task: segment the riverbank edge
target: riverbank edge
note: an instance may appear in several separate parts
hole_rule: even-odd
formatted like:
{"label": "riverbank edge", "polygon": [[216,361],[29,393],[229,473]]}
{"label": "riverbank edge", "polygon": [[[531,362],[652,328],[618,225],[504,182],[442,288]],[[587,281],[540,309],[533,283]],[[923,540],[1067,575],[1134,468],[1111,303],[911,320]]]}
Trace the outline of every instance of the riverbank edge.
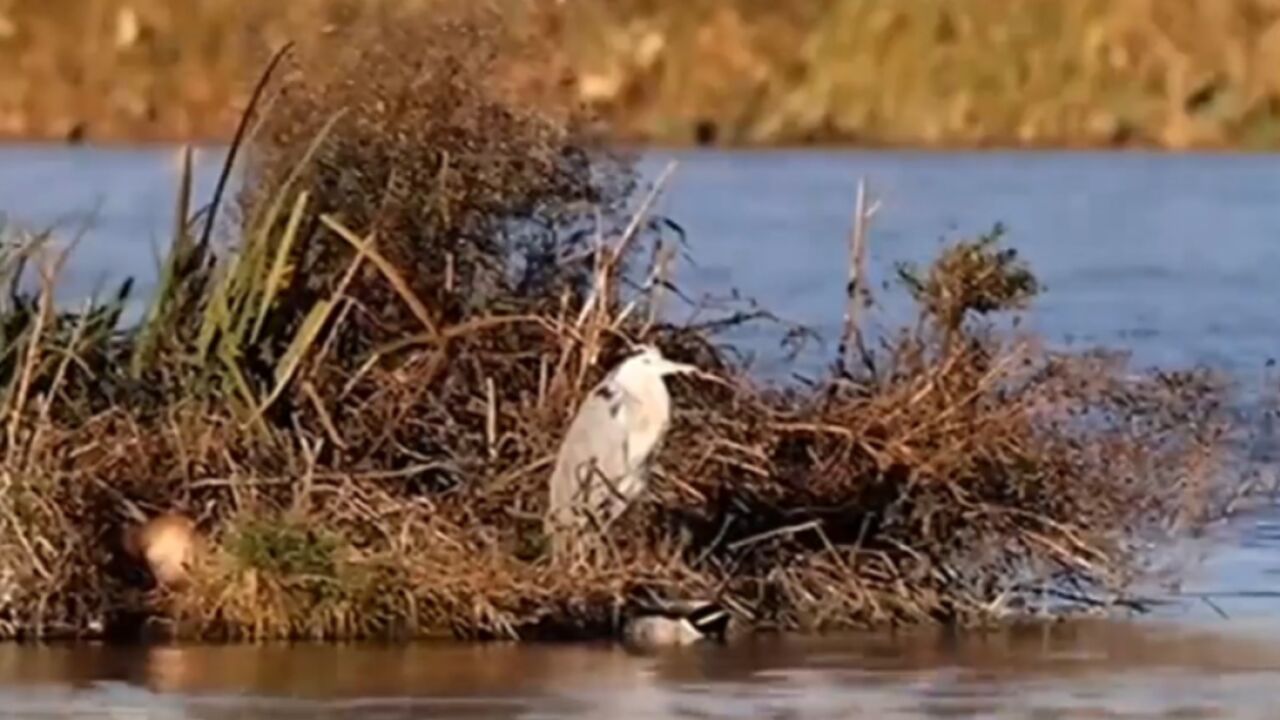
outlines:
{"label": "riverbank edge", "polygon": [[[1086,154],[1127,153],[1161,155],[1265,156],[1280,153],[1280,146],[1251,147],[1228,143],[1209,143],[1175,146],[1153,142],[1128,141],[1121,143],[1095,142],[1050,142],[1028,143],[1014,140],[983,142],[881,142],[838,138],[818,141],[782,140],[772,142],[706,143],[628,135],[624,133],[605,133],[611,145],[628,152],[647,152],[717,151],[735,153],[833,152],[895,152],[944,155],[974,153],[1082,153]],[[90,134],[73,138],[55,134],[0,134],[0,148],[34,147],[56,149],[99,148],[114,150],[194,147],[199,148],[225,147],[235,128],[230,126],[226,131],[195,134],[160,133],[127,133],[99,136]]]}

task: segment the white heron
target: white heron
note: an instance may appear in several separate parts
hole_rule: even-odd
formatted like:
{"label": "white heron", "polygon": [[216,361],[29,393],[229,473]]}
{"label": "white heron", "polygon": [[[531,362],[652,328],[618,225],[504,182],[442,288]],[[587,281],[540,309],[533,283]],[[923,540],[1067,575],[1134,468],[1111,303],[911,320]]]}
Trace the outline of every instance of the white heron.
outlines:
{"label": "white heron", "polygon": [[666,432],[670,419],[670,398],[664,382],[664,376],[683,373],[703,374],[697,367],[668,360],[655,346],[644,345],[610,372],[588,395],[572,421],[560,448],[550,483],[550,499],[545,529],[552,542],[553,556],[563,555],[576,534],[588,528],[601,532],[642,494],[648,485],[647,470],[650,459]]}

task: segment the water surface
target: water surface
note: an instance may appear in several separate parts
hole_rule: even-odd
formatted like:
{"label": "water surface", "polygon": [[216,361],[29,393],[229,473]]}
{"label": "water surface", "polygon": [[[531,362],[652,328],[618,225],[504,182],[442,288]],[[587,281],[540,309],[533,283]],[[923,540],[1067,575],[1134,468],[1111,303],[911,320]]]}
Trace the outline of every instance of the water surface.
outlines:
{"label": "water surface", "polygon": [[[975,236],[1002,222],[1009,242],[1028,260],[1048,290],[1028,316],[1032,327],[1063,343],[1131,348],[1141,363],[1182,366],[1202,363],[1241,374],[1253,374],[1278,352],[1280,287],[1280,162],[1271,156],[1122,153],[805,153],[760,151],[727,153],[699,152],[652,158],[653,168],[672,158],[680,162],[661,208],[688,228],[692,255],[700,267],[685,273],[699,290],[735,285],[787,319],[817,325],[829,338],[839,335],[847,273],[847,242],[859,178],[865,177],[881,208],[872,222],[868,250],[871,276],[879,282],[893,279],[895,262],[928,262],[945,241]],[[870,320],[891,327],[904,318],[904,294],[895,290],[876,294],[888,306]]]}
{"label": "water surface", "polygon": [[763,638],[736,646],[638,656],[609,646],[541,647],[433,645],[405,647],[172,647],[136,649],[82,647],[0,648],[0,686],[1,716],[40,718],[379,718],[960,718],[1152,718],[1271,717],[1280,647],[1241,635],[1191,632],[1184,628],[1134,623],[1081,623],[961,637],[935,631],[814,639]]}

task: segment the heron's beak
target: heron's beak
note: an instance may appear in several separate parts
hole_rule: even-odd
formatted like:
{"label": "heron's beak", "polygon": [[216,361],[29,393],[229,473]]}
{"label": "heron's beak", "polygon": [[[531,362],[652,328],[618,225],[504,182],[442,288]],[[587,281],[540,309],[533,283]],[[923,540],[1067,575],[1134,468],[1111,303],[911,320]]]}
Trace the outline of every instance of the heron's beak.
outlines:
{"label": "heron's beak", "polygon": [[704,381],[715,383],[731,389],[735,387],[730,381],[719,375],[700,369],[695,369],[690,375]]}
{"label": "heron's beak", "polygon": [[692,365],[668,361],[666,367],[664,367],[664,374],[680,374],[689,376],[703,380],[718,383],[727,386],[731,386],[730,383],[720,376]]}
{"label": "heron's beak", "polygon": [[680,363],[664,359],[661,373],[664,375],[677,374],[699,375],[704,372],[698,367],[684,363]]}

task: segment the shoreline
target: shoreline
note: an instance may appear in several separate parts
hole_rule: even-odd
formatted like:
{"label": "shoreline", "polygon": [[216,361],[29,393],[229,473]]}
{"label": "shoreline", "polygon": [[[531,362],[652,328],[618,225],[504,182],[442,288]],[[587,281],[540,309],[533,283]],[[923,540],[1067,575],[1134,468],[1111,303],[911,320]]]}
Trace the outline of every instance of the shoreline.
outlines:
{"label": "shoreline", "polygon": [[[620,151],[635,153],[660,153],[707,152],[753,154],[775,154],[816,152],[889,153],[924,155],[995,154],[1031,154],[1092,155],[1125,154],[1159,156],[1263,156],[1280,155],[1280,148],[1251,148],[1229,145],[1211,145],[1177,148],[1156,144],[1020,144],[1016,143],[956,144],[779,142],[775,143],[707,144],[635,140],[608,137],[608,146]],[[0,136],[0,148],[30,148],[56,150],[97,149],[119,151],[190,147],[197,149],[225,148],[230,144],[229,133],[225,137],[214,135],[186,136],[130,136],[94,138],[72,141],[43,135]]]}

